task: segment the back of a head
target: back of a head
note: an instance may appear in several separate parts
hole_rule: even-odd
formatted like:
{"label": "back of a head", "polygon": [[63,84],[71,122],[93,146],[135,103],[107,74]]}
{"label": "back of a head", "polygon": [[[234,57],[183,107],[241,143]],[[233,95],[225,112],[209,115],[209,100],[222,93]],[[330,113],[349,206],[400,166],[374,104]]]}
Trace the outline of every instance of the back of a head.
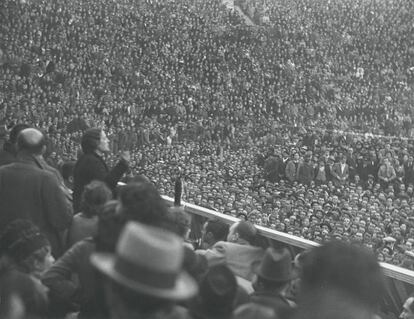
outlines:
{"label": "back of a head", "polygon": [[116,209],[118,205],[118,201],[114,200],[109,201],[103,206],[102,211],[98,216],[98,222],[97,233],[95,238],[96,246],[96,251],[101,252],[114,252],[120,234],[127,221],[127,219],[122,215],[117,213]]}
{"label": "back of a head", "polygon": [[26,124],[21,123],[19,124],[14,125],[9,134],[9,140],[10,144],[15,145],[17,142],[17,138],[20,132],[25,129],[29,128],[30,126]]}
{"label": "back of a head", "polygon": [[214,236],[214,240],[217,242],[226,240],[229,230],[229,225],[217,219],[213,219],[208,221],[206,227],[206,233],[209,232]]}
{"label": "back of a head", "polygon": [[132,177],[127,177],[126,182],[127,183],[135,183],[133,182],[140,183],[152,183],[150,179],[146,176],[144,174],[140,174]]}
{"label": "back of a head", "polygon": [[237,292],[237,282],[234,275],[226,265],[217,265],[211,267],[202,279],[200,283],[200,288],[197,302],[192,307],[192,311],[196,313],[206,314],[211,316],[216,315],[230,314],[233,310],[235,304],[235,300]]}
{"label": "back of a head", "polygon": [[187,239],[191,226],[191,218],[189,214],[185,212],[183,208],[174,206],[169,208],[167,218],[168,225],[167,226],[172,232],[177,234],[179,236],[184,239]]}
{"label": "back of a head", "polygon": [[329,319],[333,318],[338,319],[358,319],[375,318],[373,310],[354,298],[352,298],[347,294],[335,288],[329,289],[322,289],[317,289],[304,300],[300,302],[297,310],[293,316],[293,319]]}
{"label": "back of a head", "polygon": [[155,187],[149,183],[141,183],[131,183],[124,186],[120,192],[121,212],[127,219],[140,222],[144,224],[155,226],[163,226],[165,222],[168,212],[168,208],[167,206]]}
{"label": "back of a head", "polygon": [[93,181],[85,186],[84,190],[82,194],[82,201],[81,205],[83,214],[84,214],[88,217],[92,217],[100,213],[105,203],[111,199],[112,199],[112,193],[105,183],[101,181]]}
{"label": "back of a head", "polygon": [[81,144],[82,151],[84,154],[93,153],[97,148],[100,142],[102,131],[102,129],[98,128],[90,128],[85,131],[82,137]]}
{"label": "back of a head", "polygon": [[39,130],[32,128],[26,128],[19,133],[17,137],[17,150],[20,152],[24,152],[35,155],[40,155],[43,153],[46,142],[45,136]]}
{"label": "back of a head", "polygon": [[243,221],[238,222],[235,230],[239,235],[240,238],[245,240],[251,244],[252,245],[254,245],[256,241],[257,230],[254,225],[250,222],[245,221],[241,220]]}
{"label": "back of a head", "polygon": [[374,255],[363,247],[353,246],[343,242],[333,241],[312,250],[304,257],[302,272],[302,293],[304,297],[311,295],[322,287],[327,290],[333,289],[344,294],[351,300],[357,300],[367,307],[374,309],[382,299],[385,287],[384,277],[380,267]]}

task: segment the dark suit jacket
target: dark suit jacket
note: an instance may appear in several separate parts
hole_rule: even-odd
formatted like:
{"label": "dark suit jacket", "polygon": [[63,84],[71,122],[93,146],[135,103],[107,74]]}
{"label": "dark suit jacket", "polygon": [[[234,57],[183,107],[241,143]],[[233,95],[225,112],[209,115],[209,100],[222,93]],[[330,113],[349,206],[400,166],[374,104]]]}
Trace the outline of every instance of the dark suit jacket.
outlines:
{"label": "dark suit jacket", "polygon": [[310,163],[304,162],[300,164],[297,171],[297,181],[302,184],[305,185],[309,185],[310,183],[314,178],[314,170],[313,166]]}
{"label": "dark suit jacket", "polygon": [[0,168],[0,231],[10,222],[17,219],[26,219],[31,221],[36,225],[47,235],[52,247],[52,252],[56,258],[63,253],[64,244],[62,240],[63,232],[70,226],[72,218],[72,210],[61,189],[57,179],[52,173],[38,168],[35,163],[33,158],[29,156],[14,163],[4,166]]}
{"label": "dark suit jacket", "polygon": [[348,164],[345,164],[344,171],[341,170],[341,163],[335,163],[332,168],[331,174],[335,179],[335,180],[341,184],[346,183],[343,181],[338,179],[341,178],[349,178],[349,168]]}
{"label": "dark suit jacket", "polygon": [[74,178],[73,201],[74,213],[80,212],[81,196],[85,186],[94,180],[104,181],[113,192],[115,190],[117,183],[128,168],[127,162],[123,160],[119,161],[117,165],[111,170],[109,170],[106,164],[101,157],[94,153],[89,153],[81,156],[76,163],[74,170]]}
{"label": "dark suit jacket", "polygon": [[[91,254],[95,251],[96,247],[94,240],[90,237],[75,244],[58,260],[50,267],[42,277],[42,283],[50,289],[49,296],[51,300],[53,312],[57,311],[60,315],[62,310],[73,310],[73,304],[80,304],[80,313],[79,318],[83,318],[82,315],[96,315],[101,307],[96,304],[96,292],[98,288],[93,268],[89,261]],[[77,275],[79,282],[79,286],[72,281],[72,275]]]}
{"label": "dark suit jacket", "polygon": [[268,307],[274,310],[278,318],[289,318],[293,311],[293,305],[287,299],[276,293],[264,292],[255,292],[250,295],[250,302],[246,305],[260,305]]}
{"label": "dark suit jacket", "polygon": [[405,178],[404,180],[406,184],[413,183],[414,183],[414,164],[412,163],[406,163],[404,166],[405,174]]}

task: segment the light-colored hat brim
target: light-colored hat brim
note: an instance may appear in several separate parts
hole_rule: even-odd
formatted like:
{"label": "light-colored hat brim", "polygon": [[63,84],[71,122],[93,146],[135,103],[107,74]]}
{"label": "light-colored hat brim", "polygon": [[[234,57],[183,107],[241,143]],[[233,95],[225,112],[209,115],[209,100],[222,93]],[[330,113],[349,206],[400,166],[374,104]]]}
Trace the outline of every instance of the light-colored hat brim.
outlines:
{"label": "light-colored hat brim", "polygon": [[140,283],[126,277],[115,270],[115,264],[116,258],[113,254],[96,253],[91,256],[91,263],[100,271],[116,282],[128,288],[141,293],[164,299],[173,300],[186,300],[196,295],[198,291],[198,287],[194,279],[193,279],[184,271],[178,275],[174,286],[170,289],[165,289],[153,287]]}

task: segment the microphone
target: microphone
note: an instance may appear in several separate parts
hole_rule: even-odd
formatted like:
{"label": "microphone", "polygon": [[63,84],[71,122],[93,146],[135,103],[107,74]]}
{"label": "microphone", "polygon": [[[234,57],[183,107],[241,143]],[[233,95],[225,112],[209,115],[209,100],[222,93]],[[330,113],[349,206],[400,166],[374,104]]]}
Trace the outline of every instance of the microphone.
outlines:
{"label": "microphone", "polygon": [[182,188],[182,181],[180,177],[178,176],[175,181],[174,192],[174,206],[178,207],[181,206]]}

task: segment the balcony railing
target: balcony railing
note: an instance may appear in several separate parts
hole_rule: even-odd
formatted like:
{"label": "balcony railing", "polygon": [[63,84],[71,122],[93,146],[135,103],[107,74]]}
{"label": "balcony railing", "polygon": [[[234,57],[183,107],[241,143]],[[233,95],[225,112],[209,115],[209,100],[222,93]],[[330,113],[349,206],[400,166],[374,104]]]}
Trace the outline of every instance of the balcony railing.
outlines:
{"label": "balcony railing", "polygon": [[[389,310],[397,314],[401,309],[402,304],[407,297],[414,291],[414,271],[406,269],[386,263],[380,263],[387,280],[386,279],[388,293],[386,298],[385,303]],[[308,249],[319,245],[318,243],[264,227],[260,226],[256,226],[260,235],[272,240],[286,244],[301,249]],[[221,220],[228,224],[232,224],[240,219],[227,215],[189,203],[182,202],[185,211],[191,214],[194,214],[208,218],[213,218]],[[173,198],[166,196],[162,196],[169,206],[174,204]]]}

